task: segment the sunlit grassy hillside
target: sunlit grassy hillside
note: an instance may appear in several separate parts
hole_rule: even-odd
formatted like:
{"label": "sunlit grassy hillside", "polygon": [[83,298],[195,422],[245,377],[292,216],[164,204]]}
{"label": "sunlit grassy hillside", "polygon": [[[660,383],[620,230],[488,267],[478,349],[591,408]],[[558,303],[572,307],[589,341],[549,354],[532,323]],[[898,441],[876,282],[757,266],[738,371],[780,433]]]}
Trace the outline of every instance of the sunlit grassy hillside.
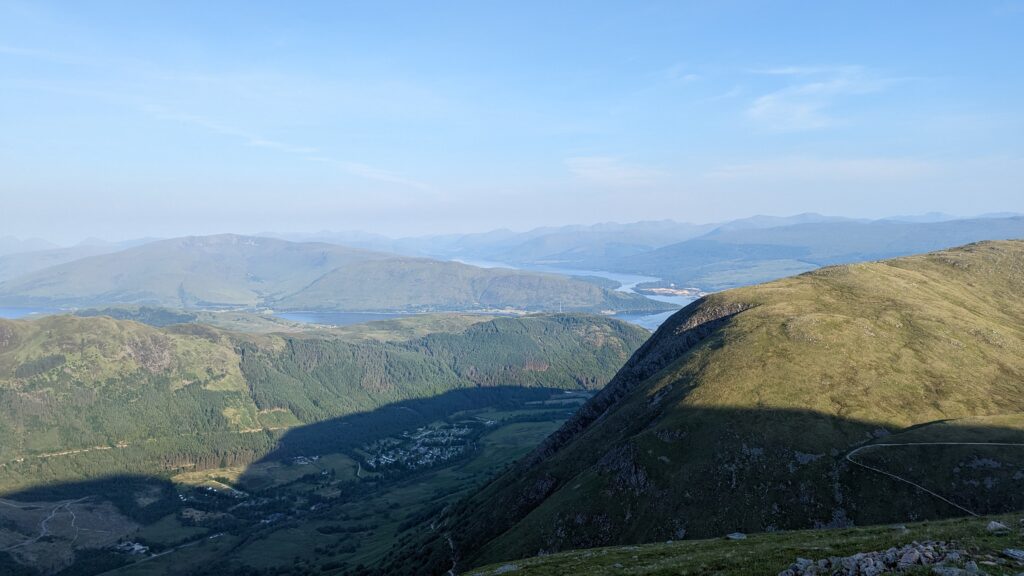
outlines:
{"label": "sunlit grassy hillside", "polygon": [[[920,428],[911,441],[967,442],[982,439],[1022,442],[1024,401],[1024,241],[990,242],[916,257],[828,268],[767,284],[714,294],[677,313],[633,356],[612,382],[531,456],[449,514],[446,525],[464,565],[579,547],[721,535],[736,530],[749,532],[960,515],[965,512],[907,484],[847,462],[845,456],[861,444],[882,442],[911,427],[948,419],[946,425]],[[949,447],[940,454],[920,448],[898,454],[883,447],[861,452],[857,457],[932,488],[952,501],[983,513],[1024,507],[1024,447]],[[438,566],[450,561],[451,553],[439,544],[435,550]],[[970,464],[974,461],[997,461],[1001,473]]]}

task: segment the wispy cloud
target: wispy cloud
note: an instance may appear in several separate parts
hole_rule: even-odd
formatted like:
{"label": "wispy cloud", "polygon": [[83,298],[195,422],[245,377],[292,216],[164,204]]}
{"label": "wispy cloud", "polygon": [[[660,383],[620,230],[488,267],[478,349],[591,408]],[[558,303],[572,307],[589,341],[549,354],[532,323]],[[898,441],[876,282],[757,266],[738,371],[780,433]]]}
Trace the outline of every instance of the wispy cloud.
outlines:
{"label": "wispy cloud", "polygon": [[878,92],[892,84],[895,80],[873,76],[860,66],[814,67],[789,66],[785,67],[754,70],[756,74],[794,78],[800,80],[780,89],[761,95],[752,101],[746,111],[747,117],[766,128],[781,131],[804,131],[821,129],[841,124],[844,120],[834,112],[834,106],[839,99]]}
{"label": "wispy cloud", "polygon": [[693,82],[701,79],[700,75],[693,72],[686,66],[682,64],[675,64],[667,69],[664,74],[667,79],[673,82]]}
{"label": "wispy cloud", "polygon": [[364,164],[320,156],[309,156],[309,160],[320,162],[335,166],[347,173],[361,178],[400,185],[423,191],[433,190],[428,184],[407,178],[393,172]]}
{"label": "wispy cloud", "polygon": [[589,156],[566,158],[565,164],[570,173],[576,178],[586,183],[606,187],[644,187],[653,185],[665,180],[667,174],[661,171],[647,167],[628,163],[617,157],[603,156]]}
{"label": "wispy cloud", "polygon": [[699,101],[702,102],[715,102],[737,98],[743,95],[744,91],[740,86],[735,86],[724,92],[710,96]]}
{"label": "wispy cloud", "polygon": [[142,106],[143,111],[161,119],[180,122],[195,126],[217,134],[238,139],[247,146],[270,149],[296,155],[308,160],[332,165],[346,173],[360,178],[400,185],[424,191],[431,189],[427,184],[407,178],[387,170],[356,162],[333,158],[320,154],[318,148],[296,145],[267,138],[236,127],[200,116],[182,113],[157,105]]}
{"label": "wispy cloud", "polygon": [[[134,82],[119,86],[119,91],[77,87],[55,86],[43,87],[50,91],[99,97],[125,107],[138,110],[156,119],[190,125],[212,133],[238,140],[244,146],[278,151],[309,160],[329,164],[350,175],[363,179],[399,185],[423,191],[432,189],[429,185],[384,169],[353,161],[331,158],[315,147],[300,145],[269,138],[246,129],[201,115],[185,113],[169,106],[154,104],[138,104],[145,96],[130,96],[131,88],[138,88]],[[256,90],[250,88],[243,82],[234,83],[221,76],[176,73],[140,60],[114,59],[99,59],[32,48],[0,44],[0,54],[13,57],[62,63],[80,67],[100,68],[117,71],[125,78],[144,78],[159,82],[170,82],[192,86],[200,90],[213,90],[217,92],[230,92],[239,96],[251,98],[266,92],[266,87]]]}
{"label": "wispy cloud", "polygon": [[6,45],[0,45],[0,54],[33,58],[38,58],[42,59],[51,57],[52,55],[46,52],[38,50],[12,46]]}
{"label": "wispy cloud", "polygon": [[158,105],[146,105],[141,107],[143,111],[161,119],[179,122],[202,128],[217,134],[238,138],[247,146],[271,149],[297,154],[311,154],[317,152],[317,148],[297,146],[282,142],[265,138],[241,129],[197,115],[180,113]]}
{"label": "wispy cloud", "polygon": [[850,67],[844,67],[828,66],[824,67],[820,66],[782,66],[778,67],[758,68],[750,71],[756,74],[774,76],[803,76],[815,74],[832,73],[843,70]]}
{"label": "wispy cloud", "polygon": [[69,53],[56,52],[48,50],[14,45],[0,44],[0,55],[25,59],[56,63],[82,65],[90,63],[90,60],[82,56]]}
{"label": "wispy cloud", "polygon": [[722,165],[705,174],[709,180],[722,181],[814,183],[829,182],[867,183],[888,182],[913,182],[923,177],[938,174],[940,166],[925,160],[910,158],[867,157],[853,158],[823,158],[803,156],[775,158],[753,162]]}

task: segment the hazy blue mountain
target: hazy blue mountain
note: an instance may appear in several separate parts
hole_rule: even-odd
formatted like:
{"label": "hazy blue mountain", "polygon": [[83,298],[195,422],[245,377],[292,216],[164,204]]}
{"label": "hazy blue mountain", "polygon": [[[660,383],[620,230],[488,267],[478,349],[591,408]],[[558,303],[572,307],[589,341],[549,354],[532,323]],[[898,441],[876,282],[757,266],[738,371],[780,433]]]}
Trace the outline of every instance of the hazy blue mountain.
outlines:
{"label": "hazy blue mountain", "polygon": [[274,238],[294,242],[310,242],[334,244],[348,247],[374,251],[378,251],[409,256],[426,256],[426,254],[403,244],[401,240],[378,234],[357,230],[332,231],[326,230],[313,233],[285,232],[262,232],[254,235],[260,237]]}
{"label": "hazy blue mountain", "polygon": [[60,248],[12,254],[0,256],[0,282],[26,275],[43,269],[93,256],[110,253],[120,250],[120,248],[104,245],[85,245],[66,248]]}
{"label": "hazy blue mountain", "polygon": [[72,306],[79,307],[127,304],[194,308],[263,306],[295,310],[400,311],[473,310],[658,311],[672,308],[634,294],[613,291],[597,284],[555,275],[500,269],[484,269],[457,263],[406,257],[321,243],[295,243],[276,239],[229,235],[181,238],[150,243],[113,253],[87,257],[44,269],[0,283],[0,302],[10,306]]}
{"label": "hazy blue mountain", "polygon": [[562,265],[584,269],[596,264],[602,264],[609,259],[642,252],[698,236],[714,229],[716,224],[690,224],[665,220],[628,223],[606,223],[537,228],[522,232],[500,229],[477,233],[431,235],[396,238],[358,231],[322,232],[307,234],[264,233],[259,235],[294,241],[315,241],[411,256],[423,256],[447,259],[490,261],[521,265],[539,264]]}
{"label": "hazy blue mountain", "polygon": [[400,239],[391,244],[391,251],[407,254],[422,254],[442,258],[502,262],[520,266],[545,265],[585,269],[601,268],[610,260],[651,250],[658,247],[696,237],[715,228],[712,224],[690,224],[664,220],[621,224],[613,223],[536,228],[525,232],[514,232],[506,229],[470,234],[416,237]]}
{"label": "hazy blue mountain", "polygon": [[814,224],[857,221],[855,219],[822,215],[817,213],[803,213],[791,216],[778,216],[758,215],[726,222],[714,227],[714,232],[755,229],[773,228],[803,224]]}
{"label": "hazy blue mountain", "polygon": [[144,238],[115,242],[111,242],[95,238],[90,238],[70,247],[58,247],[51,245],[47,248],[23,252],[0,255],[0,282],[12,279],[54,266],[93,256],[117,252],[124,249],[142,245],[157,240],[153,238]]}
{"label": "hazy blue mountain", "polygon": [[830,221],[769,228],[733,229],[722,227],[703,236],[609,263],[609,269],[636,273],[663,278],[667,282],[715,290],[764,281],[810,270],[827,265],[879,259],[932,251],[977,241],[1024,238],[1024,217],[984,218],[920,223],[889,220],[869,221]]}
{"label": "hazy blue mountain", "polygon": [[57,248],[58,246],[44,239],[36,238],[21,239],[13,236],[4,236],[0,238],[0,256],[28,252]]}

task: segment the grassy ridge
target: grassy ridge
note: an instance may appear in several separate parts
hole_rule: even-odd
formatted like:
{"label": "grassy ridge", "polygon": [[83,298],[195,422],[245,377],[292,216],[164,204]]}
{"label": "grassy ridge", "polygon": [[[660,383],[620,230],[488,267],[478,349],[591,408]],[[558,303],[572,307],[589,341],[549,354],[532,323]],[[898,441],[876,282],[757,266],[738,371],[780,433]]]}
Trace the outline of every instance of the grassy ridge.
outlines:
{"label": "grassy ridge", "polygon": [[[920,424],[951,419],[959,437],[1024,439],[1022,421],[1011,417],[1024,412],[1024,250],[1024,242],[997,242],[891,261],[829,268],[772,283],[712,295],[675,314],[631,359],[610,384],[534,454],[448,514],[447,524],[464,566],[578,547],[720,535],[735,530],[750,532],[958,515],[964,513],[911,487],[848,463],[843,456],[854,448]],[[942,461],[923,450],[900,458],[904,470],[932,483],[950,499],[974,506],[1013,506],[1024,487],[1024,464],[1016,447],[999,451],[956,448]],[[452,556],[444,546],[419,543],[406,556],[444,568]],[[974,484],[963,470],[988,457],[1011,474]],[[1007,416],[997,425],[977,422],[976,417]],[[917,437],[940,437],[939,429],[920,428]],[[981,498],[968,490],[989,491]]]}

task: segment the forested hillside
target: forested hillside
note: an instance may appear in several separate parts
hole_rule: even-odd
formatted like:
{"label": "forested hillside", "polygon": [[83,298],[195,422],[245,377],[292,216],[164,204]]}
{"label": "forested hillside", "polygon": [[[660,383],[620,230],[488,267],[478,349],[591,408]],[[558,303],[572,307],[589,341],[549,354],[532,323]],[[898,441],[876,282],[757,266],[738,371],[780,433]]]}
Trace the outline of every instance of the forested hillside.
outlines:
{"label": "forested hillside", "polygon": [[364,336],[349,338],[337,335],[241,335],[192,323],[160,328],[103,317],[52,316],[30,321],[0,321],[0,490],[126,472],[162,474],[182,469],[244,464],[271,451],[286,428],[376,409],[400,401],[430,398],[451,390],[499,387],[600,388],[648,335],[640,328],[614,320],[594,316],[557,315],[494,319],[443,333],[387,342]]}

